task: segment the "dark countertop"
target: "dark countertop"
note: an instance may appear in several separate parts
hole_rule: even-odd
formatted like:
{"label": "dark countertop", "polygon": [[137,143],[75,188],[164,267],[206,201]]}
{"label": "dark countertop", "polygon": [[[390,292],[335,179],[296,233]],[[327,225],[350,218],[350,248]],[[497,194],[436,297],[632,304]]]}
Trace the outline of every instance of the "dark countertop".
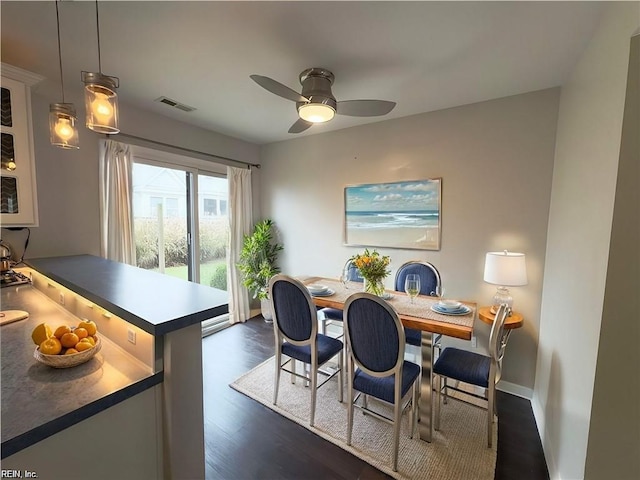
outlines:
{"label": "dark countertop", "polygon": [[75,325],[80,320],[30,284],[1,288],[2,310],[28,310],[29,318],[1,326],[1,440],[1,458],[5,458],[58,432],[92,416],[163,381],[163,372],[153,373],[152,369],[136,359],[99,333],[102,344],[101,351],[86,363],[71,368],[56,369],[37,362],[33,355],[36,347],[31,338],[31,332],[36,325],[45,322],[53,326],[64,324]]}
{"label": "dark countertop", "polygon": [[25,262],[37,271],[151,334],[162,335],[228,312],[228,293],[223,291],[120,263],[89,255],[71,256],[33,259]]}

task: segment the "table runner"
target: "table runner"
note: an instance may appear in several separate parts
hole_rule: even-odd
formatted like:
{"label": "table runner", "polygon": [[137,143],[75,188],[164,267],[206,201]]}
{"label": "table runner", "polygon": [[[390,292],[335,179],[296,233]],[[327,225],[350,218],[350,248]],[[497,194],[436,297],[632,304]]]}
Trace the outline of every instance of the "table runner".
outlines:
{"label": "table runner", "polygon": [[[408,296],[404,292],[386,291],[394,296],[387,301],[399,315],[405,315],[437,321],[472,328],[475,319],[476,309],[473,305],[467,305],[471,310],[468,314],[457,316],[440,314],[431,310],[431,306],[439,301],[437,297],[421,296],[416,297],[412,305]],[[349,296],[363,291],[362,284],[357,282],[348,282],[348,289],[340,281],[323,278],[302,282],[308,284],[318,284],[325,285],[336,293],[326,297],[315,297],[318,298],[326,298],[344,304]]]}

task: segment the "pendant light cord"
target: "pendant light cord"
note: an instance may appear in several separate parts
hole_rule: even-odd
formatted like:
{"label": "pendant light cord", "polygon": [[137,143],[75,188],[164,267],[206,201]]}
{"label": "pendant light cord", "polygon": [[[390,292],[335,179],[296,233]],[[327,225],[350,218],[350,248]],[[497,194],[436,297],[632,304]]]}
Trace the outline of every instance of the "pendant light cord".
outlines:
{"label": "pendant light cord", "polygon": [[58,49],[59,53],[59,61],[60,75],[62,95],[62,102],[64,105],[65,101],[64,90],[63,69],[61,53],[60,27],[59,13],[58,4],[58,0],[56,0],[55,3],[56,8],[57,30]]}
{"label": "pendant light cord", "polygon": [[100,39],[99,18],[99,13],[98,0],[96,0],[96,13],[97,35],[98,57],[99,68],[98,70],[100,74],[101,72],[102,74],[101,61],[101,56]]}

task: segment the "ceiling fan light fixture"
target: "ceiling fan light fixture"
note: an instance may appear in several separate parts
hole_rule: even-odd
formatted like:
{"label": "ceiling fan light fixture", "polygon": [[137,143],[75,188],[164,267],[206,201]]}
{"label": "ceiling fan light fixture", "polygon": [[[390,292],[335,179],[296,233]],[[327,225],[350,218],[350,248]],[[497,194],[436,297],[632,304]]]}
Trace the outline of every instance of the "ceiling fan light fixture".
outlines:
{"label": "ceiling fan light fixture", "polygon": [[329,121],[334,118],[336,111],[329,105],[321,103],[306,103],[298,106],[298,113],[300,118],[312,123],[323,123]]}
{"label": "ceiling fan light fixture", "polygon": [[119,133],[118,122],[118,106],[116,90],[119,82],[117,77],[112,77],[99,73],[88,72],[82,71],[82,80],[85,85],[85,95],[86,127],[98,133],[113,134]]}
{"label": "ceiling fan light fixture", "polygon": [[76,127],[77,116],[73,104],[65,103],[55,103],[50,105],[49,121],[50,137],[50,141],[52,145],[65,149],[79,149],[79,140],[78,131]]}

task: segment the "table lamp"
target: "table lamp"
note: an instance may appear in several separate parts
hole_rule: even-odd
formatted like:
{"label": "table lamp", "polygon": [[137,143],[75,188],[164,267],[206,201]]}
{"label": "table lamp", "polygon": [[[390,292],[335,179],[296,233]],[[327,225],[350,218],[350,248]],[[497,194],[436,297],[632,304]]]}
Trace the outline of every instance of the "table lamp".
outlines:
{"label": "table lamp", "polygon": [[507,303],[511,309],[513,305],[513,299],[507,287],[512,286],[520,286],[528,284],[525,260],[525,254],[506,251],[500,252],[488,252],[486,255],[484,273],[484,281],[488,283],[498,285],[497,291],[493,298],[491,312],[495,314],[498,308],[501,303]]}

